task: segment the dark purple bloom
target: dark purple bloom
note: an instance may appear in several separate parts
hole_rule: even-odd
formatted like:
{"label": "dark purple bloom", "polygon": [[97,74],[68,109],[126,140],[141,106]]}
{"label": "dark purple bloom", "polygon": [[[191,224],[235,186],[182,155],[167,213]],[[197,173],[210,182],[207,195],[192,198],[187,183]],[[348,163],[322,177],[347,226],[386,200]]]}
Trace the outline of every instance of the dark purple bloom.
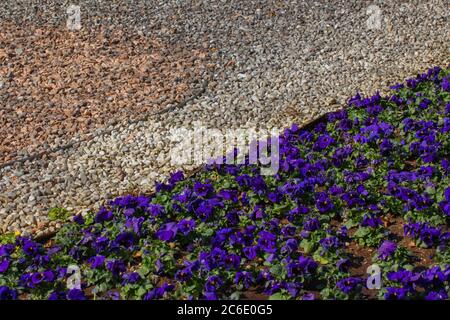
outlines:
{"label": "dark purple bloom", "polygon": [[388,272],[387,275],[388,280],[398,282],[405,286],[408,285],[412,285],[418,281],[420,279],[421,275],[418,273],[413,272],[408,270],[398,270],[400,271],[392,272]]}
{"label": "dark purple bloom", "polygon": [[216,275],[209,277],[206,282],[205,287],[206,292],[215,292],[224,284],[222,279],[218,276],[214,276]]}
{"label": "dark purple bloom", "polygon": [[201,183],[196,181],[194,184],[194,191],[197,195],[201,197],[205,197],[209,194],[213,192],[213,188],[211,184],[208,183],[204,184]]}
{"label": "dark purple bloom", "polygon": [[126,232],[122,232],[117,235],[115,241],[114,239],[114,244],[118,246],[122,246],[126,248],[130,248],[135,242],[135,234],[131,232],[125,231]]}
{"label": "dark purple bloom", "polygon": [[126,273],[122,275],[122,285],[131,284],[132,284],[136,283],[142,279],[138,272],[132,272],[130,273]]}
{"label": "dark purple bloom", "polygon": [[251,177],[247,174],[242,174],[244,175],[238,176],[235,179],[238,184],[242,187],[246,187],[250,186]]}
{"label": "dark purple bloom", "polygon": [[64,292],[58,291],[54,291],[50,293],[48,297],[48,300],[66,300],[67,298],[66,293]]}
{"label": "dark purple bloom", "polygon": [[315,262],[312,258],[304,256],[300,256],[298,259],[298,262],[301,269],[306,273],[314,273],[316,270],[318,266],[317,262]]}
{"label": "dark purple bloom", "polygon": [[108,298],[112,300],[116,300],[114,301],[120,300],[121,296],[120,297],[120,292],[119,292],[115,290],[109,290],[107,293],[106,299],[107,298]]}
{"label": "dark purple bloom", "polygon": [[282,284],[283,288],[289,293],[292,298],[296,298],[297,297],[300,290],[302,289],[303,285],[301,282],[286,282]]}
{"label": "dark purple bloom", "polygon": [[144,300],[150,300],[159,299],[163,298],[164,294],[171,291],[175,288],[174,286],[167,283],[165,283],[160,287],[158,287],[151,290],[145,295]]}
{"label": "dark purple bloom", "polygon": [[43,272],[37,272],[32,274],[30,280],[32,287],[34,287],[38,285],[43,282],[52,282],[55,280],[55,276],[53,272],[51,271],[45,271]]}
{"label": "dark purple bloom", "polygon": [[212,217],[214,212],[214,208],[217,206],[218,207],[222,207],[224,206],[222,202],[218,200],[213,198],[214,199],[210,199],[202,201],[201,201],[197,208],[195,210],[196,215],[203,221],[206,221]]}
{"label": "dark purple bloom", "polygon": [[160,217],[164,215],[165,211],[164,207],[162,205],[158,204],[150,204],[147,209],[152,217]]}
{"label": "dark purple bloom", "polygon": [[164,265],[161,260],[162,259],[157,259],[155,263],[155,269],[157,273],[161,273],[159,272],[163,271],[164,267]]}
{"label": "dark purple bloom", "polygon": [[450,114],[450,103],[448,103],[445,108],[445,114]]}
{"label": "dark purple bloom", "polygon": [[257,252],[257,247],[253,246],[249,247],[245,247],[243,248],[243,252],[247,259],[252,260],[256,258]]}
{"label": "dark purple bloom", "polygon": [[324,213],[328,212],[332,210],[333,210],[334,206],[333,202],[332,202],[327,193],[323,192],[321,192],[316,195],[316,206],[319,211],[319,212]]}
{"label": "dark purple bloom", "polygon": [[264,251],[270,253],[274,253],[276,250],[276,236],[273,234],[266,231],[261,231],[259,234],[259,238],[258,243],[259,247]]}
{"label": "dark purple bloom", "polygon": [[381,226],[383,224],[380,218],[375,215],[371,214],[372,215],[364,215],[363,219],[361,223],[361,226],[365,227],[376,228],[379,226]]}
{"label": "dark purple bloom", "polygon": [[432,102],[431,100],[425,98],[425,99],[422,100],[419,104],[419,109],[423,110],[427,109]]}
{"label": "dark purple bloom", "polygon": [[448,276],[446,276],[444,270],[443,272],[439,266],[435,266],[425,271],[421,274],[422,279],[426,284],[428,286],[433,285],[438,286],[446,281]]}
{"label": "dark purple bloom", "polygon": [[141,233],[142,226],[145,220],[145,218],[143,217],[130,217],[132,218],[127,218],[125,225],[128,229],[132,229],[136,235],[140,235]]}
{"label": "dark purple bloom", "polygon": [[385,260],[393,254],[397,248],[397,244],[393,242],[386,240],[380,245],[380,246],[378,250],[378,256],[381,260]]}
{"label": "dark purple bloom", "polygon": [[343,272],[347,272],[351,265],[351,263],[349,259],[343,258],[345,259],[340,259],[336,264],[337,267],[339,271]]}
{"label": "dark purple bloom", "polygon": [[444,194],[446,201],[450,201],[450,187],[449,187],[445,189]]}
{"label": "dark purple bloom", "polygon": [[444,91],[450,92],[450,85],[449,76],[445,77],[442,80],[441,86]]}
{"label": "dark purple bloom", "polygon": [[178,230],[186,236],[188,234],[192,231],[194,230],[196,225],[195,220],[191,219],[182,219],[178,224]]}
{"label": "dark purple bloom", "polygon": [[8,287],[9,286],[0,286],[0,300],[16,300],[18,295],[16,290]]}
{"label": "dark purple bloom", "polygon": [[283,199],[283,194],[282,194],[279,192],[270,192],[268,195],[268,199],[273,203],[278,203],[282,201]]}
{"label": "dark purple bloom", "polygon": [[0,273],[4,273],[8,270],[10,263],[10,261],[9,260],[5,258],[5,259],[0,260]]}
{"label": "dark purple bloom", "polygon": [[377,104],[373,105],[371,105],[366,108],[366,111],[372,116],[376,116],[383,111],[383,107],[381,105]]}
{"label": "dark purple bloom", "polygon": [[211,267],[211,269],[216,267],[218,266],[222,266],[226,257],[227,253],[225,250],[218,247],[215,247],[210,253],[208,259],[208,261]]}
{"label": "dark purple bloom", "polygon": [[97,256],[92,257],[88,259],[88,264],[90,264],[92,269],[96,269],[104,266],[105,257],[101,255],[97,255]]}
{"label": "dark purple bloom", "polygon": [[77,214],[79,215],[75,215],[73,218],[73,221],[78,224],[81,225],[85,224],[84,223],[84,219],[82,215],[81,214]]}
{"label": "dark purple bloom", "polygon": [[323,248],[327,251],[331,249],[335,249],[340,247],[341,245],[341,244],[338,238],[334,236],[332,236],[330,237],[324,238],[319,241],[319,242]]}
{"label": "dark purple bloom", "polygon": [[182,171],[179,171],[175,172],[170,175],[169,182],[170,184],[174,184],[176,183],[184,180],[184,175]]}
{"label": "dark purple bloom", "polygon": [[86,298],[83,291],[79,289],[72,289],[68,291],[67,295],[67,299],[70,300],[86,300]]}
{"label": "dark purple bloom", "polygon": [[166,241],[172,241],[176,236],[178,228],[177,223],[173,222],[169,223],[167,223],[160,228],[156,233],[156,235],[159,240]]}
{"label": "dark purple bloom", "polygon": [[315,300],[315,297],[313,293],[307,293],[303,295],[302,300]]}
{"label": "dark purple bloom", "polygon": [[244,289],[248,289],[249,287],[253,285],[254,280],[251,272],[243,271],[238,271],[237,273],[236,271],[234,282],[236,284],[242,283]]}
{"label": "dark purple bloom", "polygon": [[425,300],[447,300],[448,298],[448,294],[443,290],[437,292],[435,291],[431,291],[425,296]]}
{"label": "dark purple bloom", "polygon": [[389,139],[385,138],[384,138],[381,143],[380,146],[380,150],[382,155],[387,155],[391,152],[393,148],[393,144],[392,143]]}
{"label": "dark purple bloom", "polygon": [[305,206],[299,205],[299,206],[291,210],[288,214],[288,216],[290,219],[291,220],[295,218],[295,216],[302,215],[309,213],[310,209],[309,208]]}
{"label": "dark purple bloom", "polygon": [[265,193],[267,189],[267,186],[265,181],[262,176],[258,175],[259,176],[252,177],[250,181],[250,185],[252,189],[255,193],[260,195]]}
{"label": "dark purple bloom", "polygon": [[[285,237],[291,237],[295,235],[297,228],[293,226],[289,225],[288,225],[281,228],[281,234]],[[274,230],[276,231],[276,227]]]}
{"label": "dark purple bloom", "polygon": [[105,208],[102,207],[98,212],[95,217],[94,220],[96,223],[101,223],[107,221],[109,221],[113,219],[113,213]]}
{"label": "dark purple bloom", "polygon": [[229,254],[229,255],[225,257],[224,262],[225,268],[228,269],[236,269],[236,271],[239,267],[241,262],[241,258],[238,255],[234,254]]}
{"label": "dark purple bloom", "polygon": [[233,230],[230,228],[225,228],[217,230],[214,236],[211,241],[212,246],[215,247],[221,247],[228,239]]}
{"label": "dark purple bloom", "polygon": [[226,213],[226,218],[230,225],[237,225],[239,222],[239,218],[240,212],[239,212],[235,210],[232,210]]}
{"label": "dark purple bloom", "polygon": [[57,267],[56,270],[56,275],[57,279],[61,280],[62,279],[66,276],[67,272],[67,268],[65,267]]}
{"label": "dark purple bloom", "polygon": [[183,268],[185,269],[178,270],[175,275],[175,279],[178,281],[183,282],[189,281],[192,277],[193,275],[191,269],[192,268]]}
{"label": "dark purple bloom", "polygon": [[260,283],[264,283],[273,279],[273,277],[269,270],[267,269],[263,269],[265,270],[260,271],[257,278],[257,282]]}
{"label": "dark purple bloom", "polygon": [[446,216],[450,216],[450,201],[441,201],[439,204],[440,207],[442,211]]}
{"label": "dark purple bloom", "polygon": [[338,230],[336,234],[338,238],[339,239],[343,241],[349,240],[348,239],[348,230],[346,226],[341,226],[339,230]]}
{"label": "dark purple bloom", "polygon": [[336,185],[333,185],[329,190],[329,191],[332,196],[336,196],[342,194],[344,192],[344,188],[341,187]]}
{"label": "dark purple bloom", "polygon": [[353,121],[349,119],[342,119],[339,123],[338,128],[343,131],[349,131],[353,126]]}
{"label": "dark purple bloom", "polygon": [[265,216],[265,210],[263,206],[257,205],[256,205],[253,210],[250,216],[251,219],[254,220],[259,220],[264,218]]}
{"label": "dark purple bloom", "polygon": [[443,234],[442,234],[440,229],[431,227],[425,226],[421,231],[419,238],[427,247],[431,247],[435,244],[439,243],[441,238]]}
{"label": "dark purple bloom", "polygon": [[204,298],[207,300],[217,300],[219,299],[217,293],[215,292],[205,292],[204,294]]}
{"label": "dark purple bloom", "polygon": [[400,83],[393,85],[389,87],[389,88],[397,91],[405,87],[404,86],[404,85]]}
{"label": "dark purple bloom", "polygon": [[303,226],[304,230],[309,231],[314,231],[319,229],[321,225],[318,219],[319,218],[312,218],[307,220],[306,219],[303,223]]}
{"label": "dark purple bloom", "polygon": [[288,277],[294,277],[300,274],[310,274],[315,272],[318,266],[317,262],[315,262],[312,258],[304,256],[300,256],[297,261],[293,261],[289,262],[286,266],[287,272]]}
{"label": "dark purple bloom", "polygon": [[157,182],[155,185],[155,189],[159,194],[159,192],[170,191],[173,189],[174,185],[175,184],[164,184],[166,183]]}
{"label": "dark purple bloom", "polygon": [[173,199],[182,203],[188,203],[191,199],[193,194],[191,190],[187,188],[185,188],[182,193],[173,196]]}
{"label": "dark purple bloom", "polygon": [[11,255],[14,251],[15,250],[15,246],[12,244],[6,244],[4,245],[0,245],[0,257],[7,257]]}
{"label": "dark purple bloom", "polygon": [[326,134],[319,136],[316,142],[313,147],[314,150],[319,151],[326,149],[329,146],[335,142],[335,141],[332,137],[327,134]]}
{"label": "dark purple bloom", "polygon": [[25,238],[26,239],[23,239],[22,249],[25,254],[31,256],[35,255],[38,251],[38,245],[34,242],[30,240]]}
{"label": "dark purple bloom", "polygon": [[100,236],[96,238],[92,246],[97,252],[100,252],[106,249],[109,245],[110,241],[107,237],[101,236]]}
{"label": "dark purple bloom", "polygon": [[221,190],[218,194],[218,196],[222,198],[224,200],[231,201],[235,203],[238,202],[238,192],[235,190]]}
{"label": "dark purple bloom", "polygon": [[343,292],[347,294],[351,293],[352,292],[363,282],[362,279],[354,277],[347,277],[349,278],[345,278],[337,282],[337,287]]}
{"label": "dark purple bloom", "polygon": [[337,167],[341,167],[346,159],[352,154],[353,150],[351,146],[345,146],[347,147],[337,148],[332,157],[332,159],[333,165]]}
{"label": "dark purple bloom", "polygon": [[401,300],[407,297],[408,291],[407,289],[403,288],[392,287],[388,287],[384,297],[387,300]]}
{"label": "dark purple bloom", "polygon": [[107,270],[108,269],[114,276],[118,276],[121,273],[126,271],[126,267],[124,262],[120,260],[111,260],[106,263]]}

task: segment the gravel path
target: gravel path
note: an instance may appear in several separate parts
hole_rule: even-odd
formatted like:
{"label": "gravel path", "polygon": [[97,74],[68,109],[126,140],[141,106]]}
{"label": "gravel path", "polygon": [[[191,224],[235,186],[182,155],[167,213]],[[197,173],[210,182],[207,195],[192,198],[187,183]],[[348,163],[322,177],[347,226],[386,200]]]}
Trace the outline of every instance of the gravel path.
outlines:
{"label": "gravel path", "polygon": [[[341,107],[347,98],[358,90],[368,94],[400,81],[434,65],[449,64],[448,1],[414,1],[400,6],[393,1],[313,1],[192,1],[126,1],[110,1],[101,4],[97,1],[78,1],[82,14],[81,25],[94,34],[104,28],[156,38],[167,48],[178,45],[185,52],[195,52],[206,58],[200,73],[202,79],[187,77],[186,83],[195,88],[186,94],[192,99],[176,109],[130,124],[128,119],[120,118],[117,124],[108,126],[107,132],[88,141],[82,141],[69,148],[44,155],[31,161],[17,162],[0,169],[0,227],[3,232],[16,230],[41,233],[59,226],[55,223],[48,224],[47,213],[52,206],[66,207],[76,212],[99,206],[108,198],[128,192],[150,192],[156,180],[164,179],[171,170],[170,159],[175,143],[170,141],[170,129],[203,125],[218,129],[254,127],[284,127],[293,122],[304,123],[324,113]],[[0,9],[0,17],[12,23],[22,23],[23,19],[40,26],[65,24],[66,1],[49,1],[37,11],[25,1],[9,0]],[[206,90],[200,94],[194,93],[203,83],[207,83]],[[0,79],[0,88],[6,83],[7,79]],[[7,109],[9,105],[2,102],[1,110]],[[178,106],[174,101],[163,107]],[[187,170],[193,166],[181,166]]]}
{"label": "gravel path", "polygon": [[0,61],[6,66],[0,70],[0,78],[8,79],[0,92],[5,108],[0,109],[0,139],[3,143],[0,148],[0,165],[18,159],[52,148],[63,146],[71,142],[81,140],[116,123],[140,118],[143,114],[163,108],[169,104],[179,103],[189,97],[205,76],[207,55],[204,50],[187,49],[179,45],[164,45],[160,39],[119,30],[104,28],[96,33],[86,28],[76,32],[69,31],[66,26],[56,27],[38,27],[34,24],[18,25],[11,23],[2,23],[0,27]]}

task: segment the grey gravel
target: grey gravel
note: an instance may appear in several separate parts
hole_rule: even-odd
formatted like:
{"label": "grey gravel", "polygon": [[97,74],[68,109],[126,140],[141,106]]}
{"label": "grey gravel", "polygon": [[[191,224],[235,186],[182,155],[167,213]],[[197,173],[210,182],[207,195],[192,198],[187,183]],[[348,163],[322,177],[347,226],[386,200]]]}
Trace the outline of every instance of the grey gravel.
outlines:
{"label": "grey gravel", "polygon": [[[393,84],[435,65],[448,66],[450,49],[448,40],[449,16],[448,4],[446,0],[412,1],[401,5],[396,1],[256,1],[252,0],[156,1],[70,1],[82,7],[82,27],[95,29],[101,24],[117,28],[128,28],[144,34],[156,34],[169,43],[179,43],[188,47],[210,49],[216,70],[208,79],[206,91],[182,107],[131,125],[119,124],[112,127],[109,133],[46,156],[0,169],[0,231],[5,232],[18,230],[39,235],[60,228],[59,223],[48,221],[47,212],[53,206],[65,207],[76,213],[96,209],[109,198],[131,192],[147,193],[152,191],[156,180],[164,180],[171,171],[181,168],[187,170],[193,169],[194,165],[170,166],[170,155],[175,145],[170,140],[170,128],[204,126],[212,128],[285,127],[294,122],[303,124],[327,112],[340,108],[351,95],[358,91],[369,94]],[[66,1],[46,1],[44,5],[30,5],[30,1],[7,0],[0,7],[0,18],[20,22],[24,19],[38,24],[65,23]],[[367,11],[372,4],[381,9],[381,25],[379,30],[370,30],[367,25]]]}

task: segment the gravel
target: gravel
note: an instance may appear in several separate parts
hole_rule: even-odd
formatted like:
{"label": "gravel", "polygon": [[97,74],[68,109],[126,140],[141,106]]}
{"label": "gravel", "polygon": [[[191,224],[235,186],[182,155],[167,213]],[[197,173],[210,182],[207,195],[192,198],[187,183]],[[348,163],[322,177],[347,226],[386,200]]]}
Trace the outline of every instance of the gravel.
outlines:
{"label": "gravel", "polygon": [[[165,179],[170,171],[180,168],[190,171],[195,165],[172,165],[170,160],[177,145],[172,139],[171,129],[208,127],[223,130],[230,128],[283,128],[294,122],[303,124],[329,111],[339,109],[357,90],[368,95],[435,65],[449,64],[448,21],[449,9],[446,1],[414,1],[400,5],[394,1],[303,1],[193,1],[71,1],[80,5],[82,29],[93,38],[105,29],[137,36],[142,41],[157,39],[172,59],[181,61],[180,73],[190,66],[196,71],[184,78],[184,83],[191,89],[183,90],[178,100],[166,104],[148,103],[146,110],[133,106],[133,99],[123,99],[123,108],[131,108],[137,114],[147,114],[143,121],[128,121],[134,117],[117,116],[117,124],[98,122],[102,133],[64,148],[47,152],[26,161],[17,161],[0,168],[0,231],[5,232],[19,230],[23,232],[41,234],[58,228],[57,222],[48,222],[47,211],[54,206],[65,207],[76,213],[98,208],[105,200],[121,194],[152,192],[155,181]],[[0,18],[11,24],[33,24],[42,28],[64,28],[66,16],[67,1],[48,1],[36,10],[25,1],[7,0],[0,9]],[[56,135],[41,140],[53,145],[58,137],[64,146],[74,135]],[[107,71],[93,80],[81,75],[81,81],[98,81],[100,93],[104,89],[102,79],[111,75]],[[11,79],[1,73],[0,95],[4,96]],[[18,110],[19,106],[3,99],[0,110]],[[160,75],[160,82],[169,87],[174,80],[171,76]],[[100,101],[98,105],[103,107],[104,97],[91,92],[86,97]],[[112,101],[100,114],[105,120],[115,105]],[[197,65],[189,61],[189,53],[198,54]],[[136,67],[132,56],[123,61],[132,67]],[[16,130],[16,118],[10,116],[11,129]],[[24,155],[40,150],[39,142]],[[145,100],[145,94],[138,90],[131,97],[138,96]],[[181,54],[171,54],[172,47],[179,47]],[[11,155],[18,149],[7,149],[2,142],[2,147]],[[380,20],[376,20],[377,9],[381,10]],[[152,114],[153,110],[164,110],[164,113]],[[123,50],[128,50],[128,45],[123,41]],[[57,68],[49,67],[49,72],[56,72]],[[15,154],[10,159],[18,159],[21,155]],[[81,131],[91,133],[92,127]],[[206,83],[205,91],[198,89]],[[135,76],[128,76],[131,83]],[[26,117],[31,110],[25,109]],[[5,43],[3,34],[0,43]]]}
{"label": "gravel", "polygon": [[207,55],[204,50],[199,50],[184,48],[178,45],[164,46],[159,39],[119,30],[104,28],[95,34],[88,29],[72,32],[65,27],[45,27],[35,28],[33,24],[19,25],[4,23],[0,36],[0,61],[6,66],[0,70],[0,77],[14,74],[0,92],[5,107],[0,110],[0,139],[3,143],[0,148],[0,164],[66,145],[71,142],[85,139],[115,123],[138,119],[149,112],[161,109],[170,104],[179,103],[193,94],[205,76]]}

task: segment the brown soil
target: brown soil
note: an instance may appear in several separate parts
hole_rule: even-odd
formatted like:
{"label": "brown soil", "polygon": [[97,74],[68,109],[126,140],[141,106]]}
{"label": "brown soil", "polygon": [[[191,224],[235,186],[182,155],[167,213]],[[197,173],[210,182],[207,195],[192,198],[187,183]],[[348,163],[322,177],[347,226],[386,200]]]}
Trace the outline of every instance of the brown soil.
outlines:
{"label": "brown soil", "polygon": [[417,247],[415,243],[412,239],[408,237],[404,237],[403,232],[404,220],[400,217],[387,216],[387,220],[389,221],[387,228],[395,239],[398,245],[407,248],[413,254],[415,258],[414,265],[418,267],[422,267],[429,266],[433,263],[432,258],[435,254],[436,249],[430,248],[423,248]]}

